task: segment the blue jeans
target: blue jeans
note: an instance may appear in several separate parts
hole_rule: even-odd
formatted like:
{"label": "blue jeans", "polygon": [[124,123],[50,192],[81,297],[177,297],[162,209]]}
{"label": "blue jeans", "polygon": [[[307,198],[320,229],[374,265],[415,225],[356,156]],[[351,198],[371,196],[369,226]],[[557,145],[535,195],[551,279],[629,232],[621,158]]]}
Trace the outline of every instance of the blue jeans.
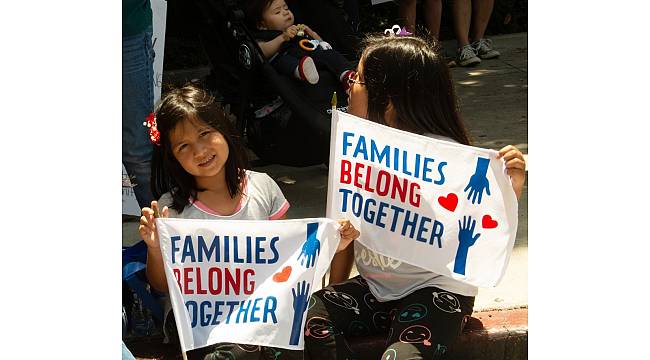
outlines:
{"label": "blue jeans", "polygon": [[153,67],[154,53],[152,43],[152,27],[138,35],[123,37],[122,62],[122,161],[134,185],[134,192],[140,207],[149,206],[153,198],[150,185],[151,167],[151,158],[153,150],[152,144],[149,139],[148,128],[143,125],[147,115],[153,111]]}

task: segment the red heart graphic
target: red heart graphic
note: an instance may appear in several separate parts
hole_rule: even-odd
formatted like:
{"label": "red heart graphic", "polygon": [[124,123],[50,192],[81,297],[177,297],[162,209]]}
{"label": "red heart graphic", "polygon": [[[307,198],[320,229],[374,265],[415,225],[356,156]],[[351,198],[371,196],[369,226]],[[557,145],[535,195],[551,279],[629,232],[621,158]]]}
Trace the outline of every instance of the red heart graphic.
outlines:
{"label": "red heart graphic", "polygon": [[449,193],[446,197],[440,196],[438,199],[439,204],[446,209],[452,212],[454,212],[456,208],[458,203],[458,199],[457,195],[453,193]]}
{"label": "red heart graphic", "polygon": [[273,281],[278,282],[283,282],[287,281],[292,271],[292,270],[291,266],[287,266],[282,269],[282,271],[273,275]]}
{"label": "red heart graphic", "polygon": [[498,223],[497,221],[492,219],[490,215],[484,215],[482,219],[482,227],[488,229],[494,228],[497,227]]}

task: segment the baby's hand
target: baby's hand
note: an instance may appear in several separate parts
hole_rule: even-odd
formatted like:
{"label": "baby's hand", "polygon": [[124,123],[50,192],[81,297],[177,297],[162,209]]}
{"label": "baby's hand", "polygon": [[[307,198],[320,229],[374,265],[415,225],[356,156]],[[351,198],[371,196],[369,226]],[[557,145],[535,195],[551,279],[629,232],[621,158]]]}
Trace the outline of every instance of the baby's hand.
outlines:
{"label": "baby's hand", "polygon": [[525,169],[526,165],[522,152],[512,145],[507,145],[506,147],[502,148],[497,156],[497,159],[502,158],[505,160],[507,174],[510,176],[513,188],[518,199],[520,198],[525,180]]}
{"label": "baby's hand", "polygon": [[349,220],[343,219],[337,220],[341,226],[339,230],[341,236],[341,240],[338,247],[337,252],[341,251],[347,248],[351,242],[359,237],[360,233]]}
{"label": "baby's hand", "polygon": [[318,34],[306,25],[303,25],[305,30],[306,34],[314,39],[321,41],[323,40]]}
{"label": "baby's hand", "polygon": [[286,29],[285,30],[283,33],[284,37],[285,37],[285,41],[287,41],[291,39],[297,35],[299,29],[297,25],[292,25]]}
{"label": "baby's hand", "polygon": [[[152,201],[151,208],[147,207],[142,208],[142,215],[140,219],[140,224],[138,229],[141,237],[149,248],[160,248],[158,235],[156,228],[155,217],[159,217],[157,201]],[[168,217],[169,211],[166,205],[162,211],[162,217]]]}

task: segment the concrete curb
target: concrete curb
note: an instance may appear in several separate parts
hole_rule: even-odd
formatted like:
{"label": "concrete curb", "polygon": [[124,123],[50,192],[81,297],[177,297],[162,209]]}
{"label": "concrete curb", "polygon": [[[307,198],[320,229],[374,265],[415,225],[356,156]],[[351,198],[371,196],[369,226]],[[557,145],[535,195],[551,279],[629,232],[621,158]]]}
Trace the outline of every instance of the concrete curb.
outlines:
{"label": "concrete curb", "polygon": [[520,360],[527,359],[528,313],[528,308],[519,308],[521,309],[499,310],[475,312],[465,328],[463,334],[451,348],[447,359],[479,360]]}

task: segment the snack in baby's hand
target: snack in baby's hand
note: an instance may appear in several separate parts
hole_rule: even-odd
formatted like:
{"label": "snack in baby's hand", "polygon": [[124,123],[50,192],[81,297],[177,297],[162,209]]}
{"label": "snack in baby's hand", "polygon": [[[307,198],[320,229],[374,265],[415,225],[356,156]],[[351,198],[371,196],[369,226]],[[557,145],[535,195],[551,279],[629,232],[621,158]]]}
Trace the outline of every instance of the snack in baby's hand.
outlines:
{"label": "snack in baby's hand", "polygon": [[297,36],[304,36],[305,25],[303,24],[297,24],[298,31],[297,32]]}

